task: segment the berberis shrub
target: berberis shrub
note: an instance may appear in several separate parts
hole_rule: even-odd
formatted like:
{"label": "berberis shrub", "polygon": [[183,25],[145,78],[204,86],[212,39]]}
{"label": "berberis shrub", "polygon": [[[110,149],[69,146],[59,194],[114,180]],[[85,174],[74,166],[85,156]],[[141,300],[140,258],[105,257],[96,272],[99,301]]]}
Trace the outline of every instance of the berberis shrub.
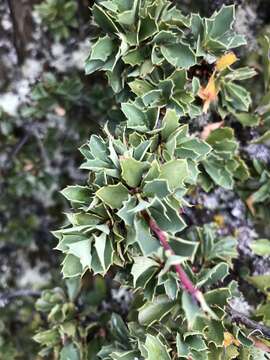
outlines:
{"label": "berberis shrub", "polygon": [[[77,279],[88,273],[110,277],[133,294],[128,316],[123,319],[113,314],[112,323],[114,330],[97,355],[99,359],[129,360],[138,359],[192,359],[196,360],[241,359],[263,359],[267,351],[267,343],[264,336],[267,331],[262,325],[259,332],[253,334],[254,321],[242,319],[241,314],[235,315],[234,299],[242,297],[233,269],[237,256],[237,241],[234,234],[223,236],[212,222],[200,227],[189,219],[193,213],[192,203],[199,191],[205,193],[219,187],[241,193],[242,185],[251,177],[252,165],[242,158],[234,131],[227,119],[231,117],[245,125],[252,126],[257,123],[257,117],[249,114],[251,102],[250,93],[239,83],[257,74],[252,68],[237,66],[238,59],[234,49],[246,44],[244,37],[235,33],[233,27],[235,16],[235,6],[224,6],[209,18],[203,18],[196,14],[185,15],[168,0],[110,0],[97,2],[92,9],[94,20],[101,33],[93,43],[86,64],[86,75],[100,70],[105,73],[124,114],[117,125],[106,124],[103,136],[93,135],[80,149],[84,159],[81,169],[89,172],[89,180],[85,186],[69,186],[61,192],[72,203],[72,211],[67,214],[69,225],[54,233],[59,240],[57,248],[65,254],[62,270],[64,277]],[[198,121],[205,117],[208,122],[203,132],[197,130]],[[76,344],[70,345],[74,355]]]}

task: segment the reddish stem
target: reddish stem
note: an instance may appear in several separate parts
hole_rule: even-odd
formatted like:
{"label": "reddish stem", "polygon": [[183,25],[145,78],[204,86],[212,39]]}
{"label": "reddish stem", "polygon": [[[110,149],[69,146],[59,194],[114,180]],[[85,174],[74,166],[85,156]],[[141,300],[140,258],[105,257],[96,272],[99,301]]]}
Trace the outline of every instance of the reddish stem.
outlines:
{"label": "reddish stem", "polygon": [[[202,293],[192,282],[180,264],[176,264],[174,267],[179,279],[180,283],[185,291],[189,294],[199,303],[201,307],[204,312],[212,317],[212,318],[217,319],[216,315],[209,307],[206,302]],[[151,230],[159,240],[162,246],[165,250],[169,256],[175,255],[175,254],[169,243],[169,238],[168,234],[161,229],[160,228],[154,219],[152,219],[147,211],[143,211],[142,214],[145,219],[149,225],[149,227]]]}
{"label": "reddish stem", "polygon": [[[158,225],[154,219],[153,219],[145,212],[143,215],[146,220],[148,223],[151,230],[159,240],[163,248],[172,255],[176,255],[175,254],[168,241],[168,237],[167,233],[160,229]],[[180,264],[173,265],[175,269],[181,284],[184,289],[192,296],[198,301],[200,302],[200,298],[199,296],[200,292],[194,285]]]}

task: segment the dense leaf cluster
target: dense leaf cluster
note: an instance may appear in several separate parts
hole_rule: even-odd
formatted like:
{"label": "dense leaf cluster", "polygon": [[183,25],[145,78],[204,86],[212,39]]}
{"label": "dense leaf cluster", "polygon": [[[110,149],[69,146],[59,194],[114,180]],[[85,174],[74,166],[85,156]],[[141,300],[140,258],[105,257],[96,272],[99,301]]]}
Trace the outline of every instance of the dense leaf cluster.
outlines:
{"label": "dense leaf cluster", "polygon": [[[228,276],[233,268],[233,260],[237,258],[236,239],[232,236],[220,236],[212,223],[201,228],[186,226],[185,209],[189,207],[189,197],[199,189],[206,192],[218,186],[227,189],[237,189],[249,179],[253,168],[241,158],[238,144],[232,127],[224,126],[209,132],[206,136],[190,135],[189,124],[212,107],[222,120],[230,113],[244,125],[253,126],[255,121],[248,113],[251,102],[250,95],[238,82],[254,76],[256,72],[248,67],[232,69],[237,59],[231,49],[245,44],[245,40],[233,31],[234,6],[224,6],[210,18],[202,18],[196,14],[185,16],[167,0],[121,1],[99,1],[93,8],[94,21],[101,27],[103,33],[94,43],[86,63],[86,74],[99,70],[105,71],[110,84],[117,96],[126,119],[113,134],[106,126],[103,137],[93,135],[81,149],[85,161],[80,168],[90,171],[87,186],[69,186],[61,192],[72,203],[73,211],[67,214],[69,225],[54,233],[59,241],[57,249],[64,252],[63,273],[66,278],[78,278],[90,270],[94,274],[108,275],[115,274],[114,279],[133,293],[133,303],[126,324],[117,316],[112,317],[112,326],[117,328],[110,341],[97,355],[102,359],[223,359],[263,359],[265,347],[255,348],[256,343],[249,330],[234,323],[231,317],[231,300],[241,296],[237,283]],[[257,142],[268,139],[267,131]],[[261,290],[266,291],[266,281],[264,277]],[[262,170],[263,182],[268,178]]]}

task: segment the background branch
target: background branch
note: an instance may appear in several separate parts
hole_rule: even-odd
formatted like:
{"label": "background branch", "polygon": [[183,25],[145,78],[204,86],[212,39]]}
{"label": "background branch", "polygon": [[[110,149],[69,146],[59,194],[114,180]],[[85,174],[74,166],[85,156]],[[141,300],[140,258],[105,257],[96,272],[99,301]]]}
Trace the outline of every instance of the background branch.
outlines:
{"label": "background branch", "polygon": [[270,328],[267,327],[257,322],[250,319],[245,315],[241,313],[230,307],[228,310],[229,315],[230,314],[232,322],[234,322],[238,324],[242,324],[246,326],[247,328],[258,331],[259,332],[263,335],[268,338],[270,338]]}
{"label": "background branch", "polygon": [[27,297],[31,297],[38,298],[41,294],[41,292],[40,291],[36,291],[27,289],[25,290],[17,290],[13,292],[9,292],[0,294],[0,308],[3,307],[4,307],[9,304],[9,303],[15,299],[20,298]]}

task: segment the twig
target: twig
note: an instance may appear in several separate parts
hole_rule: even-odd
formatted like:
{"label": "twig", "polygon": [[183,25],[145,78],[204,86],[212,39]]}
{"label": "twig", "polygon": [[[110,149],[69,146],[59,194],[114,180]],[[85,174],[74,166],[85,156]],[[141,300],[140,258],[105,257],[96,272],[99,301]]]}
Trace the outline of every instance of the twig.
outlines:
{"label": "twig", "polygon": [[257,322],[250,319],[245,315],[241,313],[230,307],[228,310],[228,311],[231,316],[231,320],[236,323],[239,324],[239,323],[245,325],[247,328],[258,331],[259,332],[263,335],[268,338],[270,338],[270,328],[267,327]]}
{"label": "twig", "polygon": [[[211,310],[208,306],[201,291],[195,286],[189,278],[182,266],[180,264],[176,264],[174,267],[179,279],[180,283],[185,291],[194,299],[198,302],[202,309],[204,311],[209,314],[216,319],[216,316]],[[148,223],[151,230],[155,235],[160,242],[160,243],[165,250],[167,255],[170,256],[176,255],[175,254],[169,243],[169,238],[168,234],[159,227],[155,220],[151,218],[147,211],[143,211],[142,214],[144,218]]]}
{"label": "twig", "polygon": [[5,166],[7,166],[7,163],[12,163],[13,160],[20,151],[25,144],[28,140],[30,138],[31,134],[27,132],[17,143],[14,147],[9,157],[6,162]]}
{"label": "twig", "polygon": [[30,137],[34,137],[37,143],[38,149],[39,147],[40,154],[45,166],[47,167],[51,164],[50,163],[46,150],[43,143],[40,138],[38,131],[38,124],[33,123],[25,126],[24,131],[25,132],[24,136],[20,139],[18,141],[14,146],[5,162],[3,166],[4,171],[9,168],[12,164],[14,160],[14,159],[28,141]]}
{"label": "twig", "polygon": [[17,298],[28,297],[32,297],[36,298],[40,296],[41,294],[41,292],[40,291],[28,290],[17,290],[17,291],[0,294],[0,308],[3,307],[4,307],[10,303],[13,300]]}
{"label": "twig", "polygon": [[33,129],[32,133],[35,138],[37,142],[38,147],[40,151],[40,154],[44,163],[45,167],[48,167],[50,163],[50,161],[45,148],[43,143],[40,138],[39,133],[38,134],[37,129]]}

